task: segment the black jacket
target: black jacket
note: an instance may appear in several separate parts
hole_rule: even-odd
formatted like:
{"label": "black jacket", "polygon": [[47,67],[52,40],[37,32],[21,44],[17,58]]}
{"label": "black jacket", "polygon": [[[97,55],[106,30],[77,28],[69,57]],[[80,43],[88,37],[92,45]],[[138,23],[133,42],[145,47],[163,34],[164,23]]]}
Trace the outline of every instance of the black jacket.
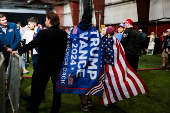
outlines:
{"label": "black jacket", "polygon": [[52,75],[56,74],[57,71],[61,69],[64,58],[65,53],[66,49],[67,41],[67,34],[66,32],[61,30],[56,26],[51,26],[50,28],[39,31],[38,35],[29,43],[23,47],[19,49],[18,50],[19,54],[21,54],[38,46],[39,47],[38,62],[38,71],[41,75],[41,73],[45,74],[45,73],[49,75],[51,74]]}
{"label": "black jacket", "polygon": [[125,51],[125,55],[127,53],[133,55],[140,55],[141,51],[142,41],[142,37],[139,31],[138,31],[134,28],[126,28],[126,30],[125,30],[123,35],[121,41],[120,41],[124,48]]}
{"label": "black jacket", "polygon": [[78,27],[83,31],[84,31],[88,30],[91,26],[91,25],[90,21],[86,20],[82,20],[77,26]]}
{"label": "black jacket", "polygon": [[162,47],[163,50],[167,48],[170,48],[170,43],[169,45],[170,40],[170,36],[164,36],[163,45],[163,49]]}

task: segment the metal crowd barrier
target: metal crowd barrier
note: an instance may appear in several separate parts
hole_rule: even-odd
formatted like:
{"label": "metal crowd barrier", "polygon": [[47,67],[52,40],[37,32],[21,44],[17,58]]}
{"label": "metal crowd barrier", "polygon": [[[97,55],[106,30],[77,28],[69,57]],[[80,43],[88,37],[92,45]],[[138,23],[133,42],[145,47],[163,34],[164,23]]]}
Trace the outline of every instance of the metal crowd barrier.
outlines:
{"label": "metal crowd barrier", "polygon": [[20,87],[21,77],[22,61],[21,56],[20,56],[17,54],[15,54],[15,57],[12,57],[10,54],[10,58],[8,68],[8,81],[7,85],[8,89],[8,94],[12,109],[13,113],[18,113],[19,103],[20,93],[20,89],[19,91]]}
{"label": "metal crowd barrier", "polygon": [[2,53],[0,51],[0,113],[5,113],[5,70],[4,61],[5,59]]}

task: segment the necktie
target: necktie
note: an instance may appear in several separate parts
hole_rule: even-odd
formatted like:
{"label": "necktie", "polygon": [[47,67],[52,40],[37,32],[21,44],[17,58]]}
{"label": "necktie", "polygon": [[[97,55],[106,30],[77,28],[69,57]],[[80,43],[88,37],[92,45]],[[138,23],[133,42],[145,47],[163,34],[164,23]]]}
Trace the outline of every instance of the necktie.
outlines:
{"label": "necktie", "polygon": [[35,33],[34,31],[33,38],[34,40],[35,37]]}

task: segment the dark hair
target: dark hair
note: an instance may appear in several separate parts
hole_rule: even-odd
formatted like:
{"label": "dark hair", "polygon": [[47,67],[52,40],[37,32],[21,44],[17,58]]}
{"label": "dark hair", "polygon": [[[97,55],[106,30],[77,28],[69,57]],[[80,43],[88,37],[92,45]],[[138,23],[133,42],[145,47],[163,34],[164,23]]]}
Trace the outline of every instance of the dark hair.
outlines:
{"label": "dark hair", "polygon": [[37,26],[39,22],[38,19],[39,18],[34,17],[30,17],[32,18],[28,18],[27,21],[29,22],[36,23]]}
{"label": "dark hair", "polygon": [[114,27],[110,26],[108,26],[106,30],[106,34],[107,34],[110,39],[112,37],[109,37],[114,35]]}
{"label": "dark hair", "polygon": [[60,24],[60,20],[59,17],[56,13],[52,12],[49,12],[46,16],[47,18],[51,20],[51,25],[58,26],[59,28]]}
{"label": "dark hair", "polygon": [[16,23],[21,26],[21,23],[19,22]]}
{"label": "dark hair", "polygon": [[85,20],[91,21],[92,17],[91,13],[86,12],[84,13],[83,14],[82,19],[86,19]]}
{"label": "dark hair", "polygon": [[6,15],[2,13],[0,13],[0,18],[6,17]]}

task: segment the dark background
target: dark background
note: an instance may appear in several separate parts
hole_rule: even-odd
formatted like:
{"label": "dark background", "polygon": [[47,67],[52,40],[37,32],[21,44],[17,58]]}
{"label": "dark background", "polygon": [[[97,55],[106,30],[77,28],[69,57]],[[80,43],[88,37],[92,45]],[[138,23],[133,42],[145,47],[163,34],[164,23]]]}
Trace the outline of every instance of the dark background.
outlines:
{"label": "dark background", "polygon": [[22,27],[23,27],[28,24],[27,19],[31,17],[35,17],[38,18],[39,22],[39,24],[40,24],[44,27],[45,27],[46,15],[47,14],[42,14],[28,13],[14,13],[4,12],[0,12],[3,13],[7,16],[6,17],[8,22],[14,22],[15,23],[20,22]]}

